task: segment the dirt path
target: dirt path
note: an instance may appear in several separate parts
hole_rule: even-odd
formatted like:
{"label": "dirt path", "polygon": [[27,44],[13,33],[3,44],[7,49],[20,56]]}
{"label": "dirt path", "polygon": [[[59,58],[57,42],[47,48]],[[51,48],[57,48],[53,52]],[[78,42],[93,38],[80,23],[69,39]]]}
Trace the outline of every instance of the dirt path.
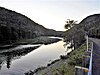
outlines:
{"label": "dirt path", "polygon": [[91,75],[100,75],[100,39],[91,38],[89,39],[93,41],[93,72],[92,70],[93,74]]}

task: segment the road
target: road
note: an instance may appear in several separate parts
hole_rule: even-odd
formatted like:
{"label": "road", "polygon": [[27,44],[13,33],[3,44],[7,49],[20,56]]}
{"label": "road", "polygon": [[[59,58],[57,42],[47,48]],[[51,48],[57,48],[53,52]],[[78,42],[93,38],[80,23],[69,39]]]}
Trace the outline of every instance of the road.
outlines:
{"label": "road", "polygon": [[93,63],[92,61],[93,64],[92,75],[100,75],[100,39],[93,38],[89,38],[92,42],[93,40]]}

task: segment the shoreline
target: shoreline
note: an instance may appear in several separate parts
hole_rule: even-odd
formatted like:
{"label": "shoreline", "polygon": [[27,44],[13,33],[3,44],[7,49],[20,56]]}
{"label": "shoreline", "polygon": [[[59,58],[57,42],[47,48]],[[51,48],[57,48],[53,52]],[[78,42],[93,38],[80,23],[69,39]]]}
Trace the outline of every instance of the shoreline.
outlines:
{"label": "shoreline", "polygon": [[[32,71],[32,70],[29,71],[24,74],[27,75],[32,74],[35,75],[39,75],[37,74],[41,75],[38,73],[41,73],[42,70],[51,70],[49,69],[56,67],[54,68],[59,67],[58,64],[61,65],[67,62],[68,62],[68,55],[73,51],[69,52],[68,54],[64,55],[60,55],[59,58],[54,60],[49,63],[46,64],[46,66],[41,66]],[[54,67],[54,65],[55,65],[55,66]]]}
{"label": "shoreline", "polygon": [[62,58],[60,55],[60,59],[57,59],[48,64],[46,65],[48,66],[42,66],[32,71],[32,70],[29,71],[24,74],[27,75],[62,75],[62,73],[66,75],[73,75],[75,72],[75,65],[80,65],[78,66],[82,65],[82,55],[85,54],[86,49],[86,45],[85,44],[81,45],[78,49],[74,50],[73,50],[69,53],[66,55],[64,56],[66,57],[65,59],[63,55]]}
{"label": "shoreline", "polygon": [[55,38],[44,36],[41,37],[38,37],[33,39],[21,40],[15,43],[3,45],[0,45],[0,51],[2,49],[6,49],[15,47],[19,45],[25,45],[29,44],[33,45],[38,44],[45,44],[45,45],[57,42],[63,39],[58,38]]}

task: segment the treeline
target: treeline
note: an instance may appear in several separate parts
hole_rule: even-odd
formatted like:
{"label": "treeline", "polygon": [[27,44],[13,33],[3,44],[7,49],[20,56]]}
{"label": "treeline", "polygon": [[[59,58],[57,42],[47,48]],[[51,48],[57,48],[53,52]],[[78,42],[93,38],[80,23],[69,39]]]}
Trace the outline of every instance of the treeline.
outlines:
{"label": "treeline", "polygon": [[67,44],[70,43],[71,43],[71,47],[74,47],[74,49],[78,48],[83,42],[85,42],[86,39],[85,38],[86,34],[87,35],[90,37],[100,38],[100,14],[93,14],[95,15],[91,15],[82,20],[79,24],[75,25],[69,29],[65,31],[65,35],[64,40]]}

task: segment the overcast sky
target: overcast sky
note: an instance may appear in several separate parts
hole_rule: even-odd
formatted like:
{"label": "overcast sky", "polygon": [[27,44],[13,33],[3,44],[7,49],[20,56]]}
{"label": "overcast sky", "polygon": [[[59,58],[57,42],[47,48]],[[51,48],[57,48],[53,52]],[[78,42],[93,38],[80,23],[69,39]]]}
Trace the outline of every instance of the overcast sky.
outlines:
{"label": "overcast sky", "polygon": [[79,22],[87,16],[90,15],[100,13],[100,0],[0,0],[0,6],[10,9],[25,15],[30,18],[34,21],[46,27],[47,28],[58,30],[64,30],[64,25],[66,20],[69,19],[77,20]]}

